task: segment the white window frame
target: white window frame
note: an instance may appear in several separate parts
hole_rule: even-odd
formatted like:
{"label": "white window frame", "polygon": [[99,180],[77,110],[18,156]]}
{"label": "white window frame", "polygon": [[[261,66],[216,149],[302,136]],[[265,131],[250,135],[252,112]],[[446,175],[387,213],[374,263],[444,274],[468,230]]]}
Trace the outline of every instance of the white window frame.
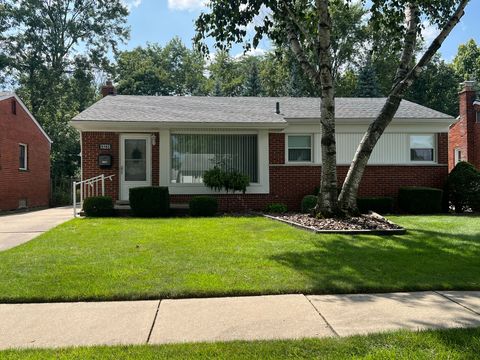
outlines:
{"label": "white window frame", "polygon": [[258,134],[258,155],[259,177],[257,183],[251,183],[247,188],[246,194],[270,194],[270,188],[269,146],[269,130],[265,129],[217,129],[213,128],[205,129],[180,129],[168,129],[160,131],[159,140],[159,151],[160,167],[159,171],[160,185],[168,187],[171,195],[206,195],[225,194],[225,191],[218,192],[207,187],[203,184],[174,184],[170,183],[171,156],[170,139],[170,134],[177,134],[181,133],[188,134],[209,134],[213,133],[224,134]]}
{"label": "white window frame", "polygon": [[462,149],[457,147],[457,148],[454,149],[454,165],[456,165],[460,162],[462,161],[461,156]]}
{"label": "white window frame", "polygon": [[28,170],[28,145],[23,143],[19,143],[19,150],[20,148],[20,147],[24,147],[25,151],[24,162],[23,167],[19,166],[19,170],[23,170],[24,171]]}
{"label": "white window frame", "polygon": [[[310,164],[314,163],[314,138],[313,134],[289,133],[290,134],[286,134],[285,145],[285,163],[290,164],[295,164],[299,165],[304,164]],[[311,143],[310,150],[310,161],[290,161],[289,158],[289,138],[292,136],[297,136],[310,137],[311,141],[309,142]],[[307,149],[305,148],[296,148],[299,149]]]}
{"label": "white window frame", "polygon": [[[435,164],[437,163],[438,153],[438,142],[437,135],[435,132],[434,134],[430,133],[417,133],[413,134],[412,132],[407,138],[408,144],[407,149],[408,147],[408,161],[413,164]],[[433,138],[433,160],[431,161],[411,160],[411,151],[412,150],[411,143],[411,138],[414,136],[432,136]]]}

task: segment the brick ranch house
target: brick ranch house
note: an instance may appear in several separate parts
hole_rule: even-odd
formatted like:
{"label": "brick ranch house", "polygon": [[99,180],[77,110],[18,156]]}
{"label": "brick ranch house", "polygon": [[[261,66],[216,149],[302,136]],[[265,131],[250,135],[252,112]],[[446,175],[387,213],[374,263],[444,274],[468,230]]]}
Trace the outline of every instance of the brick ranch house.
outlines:
{"label": "brick ranch house", "polygon": [[[193,195],[211,194],[219,197],[221,207],[225,208],[228,200],[229,209],[264,209],[267,204],[275,202],[286,203],[290,209],[297,209],[303,196],[312,193],[319,183],[321,164],[319,113],[320,100],[316,98],[192,97],[118,96],[109,82],[102,90],[105,97],[74,118],[71,123],[81,133],[82,161],[82,178],[87,179],[100,175],[114,175],[112,181],[106,183],[106,194],[118,201],[128,201],[129,188],[150,185],[168,186],[172,203],[186,203]],[[441,188],[448,172],[448,127],[455,121],[453,117],[408,101],[403,101],[398,112],[374,151],[360,187],[360,196],[396,196],[400,186],[425,186]],[[379,112],[385,100],[381,98],[336,98],[338,181],[343,181],[354,153],[364,131]],[[251,183],[245,195],[219,194],[202,185],[202,174],[218,160],[249,175]]]}
{"label": "brick ranch house", "polygon": [[50,156],[51,140],[17,95],[13,93],[0,93],[0,212],[19,209],[45,207],[49,206],[50,190]]}
{"label": "brick ranch house", "polygon": [[478,169],[480,169],[480,101],[477,96],[476,87],[476,82],[472,81],[466,81],[464,85],[463,89],[460,93],[460,114],[455,123],[451,125],[449,133],[449,170],[451,171],[456,164],[460,161],[467,161],[471,163]]}

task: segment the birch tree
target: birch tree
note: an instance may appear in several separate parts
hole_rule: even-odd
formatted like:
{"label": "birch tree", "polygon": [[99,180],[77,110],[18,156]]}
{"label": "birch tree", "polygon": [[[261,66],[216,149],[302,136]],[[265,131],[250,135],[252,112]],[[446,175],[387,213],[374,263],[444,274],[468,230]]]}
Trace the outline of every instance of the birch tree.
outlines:
{"label": "birch tree", "polygon": [[[244,43],[246,50],[257,46],[263,37],[267,37],[279,44],[287,44],[295,55],[304,73],[321,89],[320,122],[322,134],[321,148],[322,152],[322,167],[319,200],[316,210],[318,215],[326,217],[356,213],[356,200],[359,186],[365,169],[374,147],[395,115],[406,92],[432,58],[463,15],[469,0],[425,0],[421,1],[405,0],[362,0],[362,4],[370,6],[370,23],[395,43],[399,45],[401,56],[395,75],[394,84],[380,113],[368,128],[357,150],[338,198],[336,167],[334,63],[333,57],[336,52],[332,47],[332,35],[334,28],[331,18],[331,8],[339,4],[344,5],[351,1],[335,0],[235,0],[230,1],[212,0],[208,3],[209,11],[201,14],[196,22],[197,33],[194,40],[203,51],[209,51],[203,40],[208,37],[215,39],[215,46],[222,49],[234,43]],[[416,48],[424,22],[438,26],[440,33],[420,58],[418,62],[414,63]],[[248,29],[253,29],[251,39]]]}

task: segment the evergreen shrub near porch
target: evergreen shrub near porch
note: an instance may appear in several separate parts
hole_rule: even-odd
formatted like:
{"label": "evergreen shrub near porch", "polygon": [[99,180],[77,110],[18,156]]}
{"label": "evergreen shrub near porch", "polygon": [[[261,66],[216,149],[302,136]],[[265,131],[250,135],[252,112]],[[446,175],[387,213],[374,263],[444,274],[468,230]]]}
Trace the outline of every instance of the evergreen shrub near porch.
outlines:
{"label": "evergreen shrub near porch", "polygon": [[133,216],[142,217],[165,217],[169,215],[170,211],[170,201],[168,187],[140,187],[136,188],[129,189],[129,201]]}
{"label": "evergreen shrub near porch", "polygon": [[434,188],[422,187],[402,187],[399,191],[398,202],[399,208],[406,213],[415,214],[433,214],[442,212],[443,196],[443,190]]}
{"label": "evergreen shrub near porch", "polygon": [[94,197],[90,197],[85,199],[83,203],[83,209],[87,217],[109,217],[114,215],[114,210],[113,201],[111,197],[107,196],[98,196]]}
{"label": "evergreen shrub near porch", "polygon": [[218,200],[211,196],[195,196],[190,200],[189,205],[189,212],[190,216],[195,217],[210,217],[215,216],[218,210]]}

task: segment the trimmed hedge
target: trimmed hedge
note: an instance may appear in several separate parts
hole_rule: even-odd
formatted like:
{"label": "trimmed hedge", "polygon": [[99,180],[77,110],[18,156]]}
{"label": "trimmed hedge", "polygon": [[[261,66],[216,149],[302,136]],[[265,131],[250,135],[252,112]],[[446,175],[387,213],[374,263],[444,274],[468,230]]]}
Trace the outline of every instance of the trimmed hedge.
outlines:
{"label": "trimmed hedge", "polygon": [[129,199],[132,212],[133,215],[139,217],[165,217],[169,215],[170,209],[170,203],[168,187],[138,187],[130,189],[129,194]]}
{"label": "trimmed hedge", "polygon": [[357,198],[357,204],[358,210],[362,213],[368,213],[369,211],[373,211],[380,214],[387,214],[393,212],[394,199],[391,197],[367,197],[365,198]]}
{"label": "trimmed hedge", "polygon": [[403,187],[399,189],[398,204],[400,209],[405,212],[413,214],[430,214],[442,212],[442,208],[443,190],[434,188],[420,187]]}
{"label": "trimmed hedge", "polygon": [[288,209],[287,205],[280,203],[273,203],[267,205],[265,211],[267,213],[282,214],[287,212],[288,210]]}
{"label": "trimmed hedge", "polygon": [[318,200],[318,197],[314,195],[307,195],[303,197],[301,204],[301,211],[304,213],[310,213],[317,204]]}
{"label": "trimmed hedge", "polygon": [[218,202],[215,197],[207,196],[196,196],[191,199],[189,203],[189,212],[190,216],[195,217],[210,217],[215,216],[218,210]]}
{"label": "trimmed hedge", "polygon": [[467,210],[480,211],[480,173],[471,163],[461,161],[457,164],[448,176],[446,184],[447,197],[448,197],[455,209],[455,212],[460,213]]}
{"label": "trimmed hedge", "polygon": [[83,205],[83,209],[87,217],[109,217],[114,215],[114,210],[113,201],[110,196],[97,196],[95,197],[89,197],[84,200]]}

